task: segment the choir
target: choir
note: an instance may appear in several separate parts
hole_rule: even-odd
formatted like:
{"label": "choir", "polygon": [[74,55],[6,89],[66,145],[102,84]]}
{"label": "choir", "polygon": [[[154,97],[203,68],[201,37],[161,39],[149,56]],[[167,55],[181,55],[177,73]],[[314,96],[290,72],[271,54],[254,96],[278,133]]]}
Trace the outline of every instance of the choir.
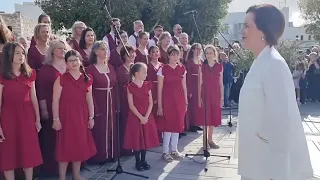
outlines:
{"label": "choir", "polygon": [[[163,150],[163,159],[168,162],[181,159],[185,156],[178,151],[178,144],[180,135],[190,128],[200,129],[205,125],[204,112],[206,113],[208,128],[203,130],[208,134],[208,147],[215,148],[220,148],[212,139],[213,129],[221,124],[221,109],[223,105],[223,67],[218,60],[219,51],[214,45],[207,45],[203,53],[201,44],[197,43],[190,45],[187,33],[182,32],[182,27],[178,24],[173,27],[173,36],[160,25],[154,26],[152,38],[144,29],[143,21],[139,20],[134,22],[134,34],[128,36],[127,31],[120,30],[121,24],[120,19],[115,18],[110,21],[110,30],[101,41],[97,40],[94,30],[81,21],[76,21],[72,27],[72,36],[68,42],[57,38],[51,32],[51,18],[47,15],[40,15],[39,23],[34,30],[34,36],[28,52],[22,44],[14,42],[6,42],[4,47],[0,54],[1,65],[0,78],[0,171],[4,172],[6,180],[13,180],[15,175],[13,170],[23,168],[27,180],[31,180],[33,175],[33,167],[40,166],[41,174],[52,175],[59,175],[59,180],[65,180],[69,162],[72,166],[72,174],[75,179],[80,179],[80,168],[84,163],[95,164],[103,164],[123,155],[134,155],[136,159],[135,167],[139,171],[148,170],[152,167],[146,161],[146,151],[151,148],[158,147],[162,142]],[[204,60],[204,52],[208,59]],[[120,145],[120,151],[116,148]]]}

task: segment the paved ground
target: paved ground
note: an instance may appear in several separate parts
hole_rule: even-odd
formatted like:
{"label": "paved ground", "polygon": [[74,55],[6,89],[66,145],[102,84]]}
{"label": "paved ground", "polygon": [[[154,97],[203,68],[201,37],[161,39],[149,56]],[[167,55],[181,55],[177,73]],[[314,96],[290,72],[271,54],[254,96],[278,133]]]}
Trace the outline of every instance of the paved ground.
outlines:
{"label": "paved ground", "polygon": [[[142,173],[138,173],[134,168],[134,158],[127,157],[122,159],[123,169],[130,172],[135,173],[142,174],[149,177],[152,180],[197,180],[209,180],[240,180],[240,178],[237,174],[237,161],[232,158],[229,160],[223,157],[210,157],[206,164],[202,157],[187,157],[181,161],[176,161],[169,163],[164,162],[161,158],[161,147],[154,149],[147,153],[147,161],[152,167],[151,171],[146,171]],[[315,172],[315,179],[320,179],[320,104],[308,104],[303,106],[302,106],[300,110],[307,139],[313,167]],[[211,150],[210,153],[214,155],[222,155],[233,156],[235,137],[235,126],[231,129],[225,125],[216,129],[213,139],[218,142],[221,148],[217,150]],[[187,154],[191,154],[202,153],[202,132],[197,133],[191,133],[179,140],[179,148],[182,153]],[[115,173],[107,173],[107,169],[114,169],[117,164],[107,164],[103,166],[91,166],[82,171],[83,176],[87,179],[92,180],[109,180]],[[142,180],[143,178],[132,176],[125,174],[120,174],[114,180]],[[233,122],[236,127],[237,114],[236,110],[234,110]],[[224,115],[223,124],[226,124],[228,120],[228,116]],[[203,171],[206,167],[209,168],[207,172]],[[230,134],[230,129],[233,133]]]}

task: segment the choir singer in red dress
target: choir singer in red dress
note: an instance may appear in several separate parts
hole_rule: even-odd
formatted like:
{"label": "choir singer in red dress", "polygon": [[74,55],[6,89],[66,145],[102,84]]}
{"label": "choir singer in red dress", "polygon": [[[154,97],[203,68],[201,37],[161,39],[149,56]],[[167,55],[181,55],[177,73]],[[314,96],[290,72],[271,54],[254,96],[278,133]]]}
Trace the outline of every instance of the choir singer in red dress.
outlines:
{"label": "choir singer in red dress", "polygon": [[41,132],[39,133],[40,145],[42,151],[43,159],[43,164],[41,167],[41,173],[47,175],[58,175],[58,164],[55,159],[54,151],[56,138],[56,131],[52,127],[53,120],[52,113],[53,86],[55,81],[58,77],[66,72],[66,64],[64,58],[65,54],[67,50],[71,49],[67,43],[63,41],[59,40],[54,40],[50,42],[50,43],[46,58],[43,65],[40,69],[37,74],[36,84],[36,88],[39,102],[41,118],[41,123],[43,128]]}
{"label": "choir singer in red dress", "polygon": [[[178,152],[177,148],[178,144],[179,134],[180,133],[184,132],[184,120],[187,108],[188,102],[187,98],[186,77],[186,70],[184,66],[179,64],[180,56],[180,52],[179,47],[175,46],[168,49],[169,63],[162,66],[157,73],[158,77],[158,110],[157,114],[160,116],[164,116],[162,120],[157,122],[157,126],[160,131],[164,132],[163,143],[163,157],[167,162],[171,162],[175,159],[180,159],[184,156]],[[169,153],[169,144],[171,144],[171,153]]]}
{"label": "choir singer in red dress", "polygon": [[152,112],[153,103],[151,90],[152,88],[152,83],[145,81],[147,74],[147,66],[143,63],[140,62],[133,65],[130,70],[130,73],[133,80],[129,84],[127,89],[128,97],[129,108],[130,110],[128,116],[126,127],[124,143],[124,148],[129,150],[133,150],[135,155],[136,162],[135,166],[138,171],[147,170],[151,168],[146,161],[146,150],[152,148],[157,147],[159,143],[157,132],[157,130]]}
{"label": "choir singer in red dress", "polygon": [[[123,155],[129,155],[130,153],[126,151],[126,150],[122,148],[123,144],[125,128],[129,110],[127,95],[127,86],[130,81],[130,68],[133,63],[136,56],[136,49],[129,45],[124,47],[123,47],[120,52],[121,59],[124,61],[124,64],[120,66],[117,70],[117,80],[119,88],[118,87],[119,98],[118,96],[120,103],[120,126],[119,133],[120,137],[121,153]],[[126,49],[128,50],[129,54],[128,56]]]}
{"label": "choir singer in red dress", "polygon": [[5,44],[3,51],[3,59],[2,70],[0,80],[0,104],[1,108],[0,123],[0,171],[4,173],[6,180],[15,180],[14,169],[23,168],[24,170],[26,180],[32,180],[33,176],[33,168],[42,164],[42,160],[38,137],[38,133],[41,128],[38,102],[37,100],[35,86],[36,72],[30,68],[26,62],[26,52],[22,45],[15,42]]}
{"label": "choir singer in red dress", "polygon": [[93,135],[97,149],[97,154],[91,158],[88,162],[91,164],[98,164],[105,163],[107,159],[111,159],[117,157],[117,136],[115,104],[115,95],[116,77],[116,73],[113,66],[108,63],[109,59],[108,53],[108,49],[107,45],[105,41],[98,41],[93,45],[91,53],[90,58],[91,65],[87,69],[87,73],[91,74],[93,78],[93,91],[92,89],[94,103],[95,117],[95,126],[92,130]]}
{"label": "choir singer in red dress", "polygon": [[[153,84],[152,87],[152,96],[154,104],[153,109],[153,114],[155,118],[155,121],[161,121],[161,118],[163,117],[157,116],[157,111],[158,107],[157,106],[158,104],[157,100],[158,96],[157,91],[158,91],[157,78],[157,74],[158,70],[162,67],[163,63],[159,62],[160,55],[160,51],[158,46],[150,46],[148,54],[149,52],[150,61],[148,65],[148,69],[147,71],[148,75],[147,76],[147,80]],[[158,131],[158,137],[160,141],[161,143],[162,141],[162,132],[160,131]]]}
{"label": "choir singer in red dress", "polygon": [[53,100],[52,104],[53,118],[53,127],[57,132],[55,153],[57,162],[59,162],[59,180],[65,180],[68,163],[71,162],[73,171],[73,179],[78,180],[84,179],[80,175],[80,170],[81,162],[87,160],[91,157],[96,154],[96,146],[95,146],[91,130],[94,125],[94,110],[92,94],[92,75],[88,76],[84,70],[84,68],[81,63],[81,56],[76,50],[71,50],[66,53],[65,58],[68,71],[59,77],[57,79],[54,84],[53,91]]}
{"label": "choir singer in red dress", "polygon": [[[207,129],[204,128],[204,134],[206,134],[208,139],[208,147],[204,143],[204,148],[209,147],[214,149],[218,149],[220,147],[212,140],[214,127],[220,126],[221,124],[222,115],[223,99],[223,68],[222,64],[218,62],[218,51],[213,45],[209,45],[205,47],[205,53],[207,58],[204,62],[200,72],[200,80],[198,88],[199,88],[198,93],[198,106],[202,112],[196,116],[201,118],[198,125],[208,125]],[[207,114],[204,117],[204,111]],[[206,124],[204,118],[206,116]],[[205,143],[205,138],[203,142]]]}

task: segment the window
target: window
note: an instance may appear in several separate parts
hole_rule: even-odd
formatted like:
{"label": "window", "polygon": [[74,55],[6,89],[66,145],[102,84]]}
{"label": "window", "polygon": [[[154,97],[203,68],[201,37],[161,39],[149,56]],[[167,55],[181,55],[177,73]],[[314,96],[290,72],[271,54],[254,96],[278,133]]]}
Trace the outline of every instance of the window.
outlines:
{"label": "window", "polygon": [[301,35],[300,38],[300,40],[304,41],[303,40],[303,35]]}
{"label": "window", "polygon": [[308,40],[311,40],[312,38],[312,36],[310,34],[308,37]]}

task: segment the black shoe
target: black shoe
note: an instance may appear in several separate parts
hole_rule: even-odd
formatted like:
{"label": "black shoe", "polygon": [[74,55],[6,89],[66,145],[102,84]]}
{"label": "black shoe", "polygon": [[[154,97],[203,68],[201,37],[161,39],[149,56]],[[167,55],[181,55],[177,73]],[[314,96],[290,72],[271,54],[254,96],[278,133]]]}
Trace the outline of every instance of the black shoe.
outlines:
{"label": "black shoe", "polygon": [[151,166],[146,163],[148,162],[142,162],[141,164],[141,168],[142,166],[144,170],[150,170],[151,168]]}
{"label": "black shoe", "polygon": [[196,127],[198,131],[202,131],[204,129],[198,126]]}
{"label": "black shoe", "polygon": [[137,171],[143,171],[144,169],[141,163],[136,163],[135,167]]}
{"label": "black shoe", "polygon": [[185,133],[180,133],[179,135],[183,136],[187,136],[187,134]]}
{"label": "black shoe", "polygon": [[190,127],[189,131],[192,132],[197,132],[197,127],[193,126],[191,127]]}

